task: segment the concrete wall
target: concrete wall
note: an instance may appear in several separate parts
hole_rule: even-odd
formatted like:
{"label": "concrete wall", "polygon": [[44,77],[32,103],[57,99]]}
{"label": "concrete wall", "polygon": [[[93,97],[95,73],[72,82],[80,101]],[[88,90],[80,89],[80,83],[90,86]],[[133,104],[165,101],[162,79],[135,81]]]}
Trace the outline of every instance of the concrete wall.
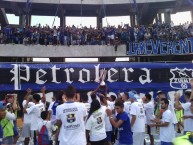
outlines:
{"label": "concrete wall", "polygon": [[22,45],[15,45],[9,44],[7,45],[0,45],[0,57],[122,57],[127,56],[126,53],[126,46],[124,45],[118,46],[117,50],[116,52],[114,46],[103,46],[99,45],[89,46],[50,46],[32,45],[28,46]]}
{"label": "concrete wall", "polygon": [[[83,4],[98,4],[96,5],[101,4],[118,4],[133,3],[133,0],[83,0]],[[61,3],[59,4],[80,4],[81,2],[81,0],[33,0],[32,3],[44,3],[57,4]],[[136,0],[137,3],[147,3],[158,2],[162,2],[175,1],[177,0]],[[26,0],[2,0],[5,1],[19,2],[23,2],[26,3]]]}

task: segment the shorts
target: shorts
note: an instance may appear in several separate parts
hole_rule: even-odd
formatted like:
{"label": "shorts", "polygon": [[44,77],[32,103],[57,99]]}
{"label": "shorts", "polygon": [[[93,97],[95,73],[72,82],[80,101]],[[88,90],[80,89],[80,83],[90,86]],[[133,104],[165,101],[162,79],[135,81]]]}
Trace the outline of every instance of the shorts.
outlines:
{"label": "shorts", "polygon": [[22,137],[26,137],[24,138],[31,137],[30,123],[26,123],[26,125],[24,122],[22,131],[21,136]]}
{"label": "shorts", "polygon": [[13,129],[14,133],[14,137],[20,136],[19,135],[17,125],[16,121],[14,121],[14,125]]}
{"label": "shorts", "polygon": [[104,138],[103,140],[99,141],[90,141],[90,144],[93,145],[105,145],[106,141]]}
{"label": "shorts", "polygon": [[112,131],[108,131],[107,133],[106,131],[107,138],[106,136],[106,141],[110,141],[111,143],[112,135]]}
{"label": "shorts", "polygon": [[3,143],[2,144],[8,145],[12,145],[14,140],[13,141],[13,136],[9,136],[11,137],[7,137],[3,138]]}
{"label": "shorts", "polygon": [[172,142],[164,142],[162,140],[160,145],[173,145]]}
{"label": "shorts", "polygon": [[155,135],[156,133],[156,127],[150,127],[148,124],[147,126],[147,134],[151,135]]}
{"label": "shorts", "polygon": [[133,132],[133,144],[136,145],[140,145],[144,144],[145,134],[145,132]]}

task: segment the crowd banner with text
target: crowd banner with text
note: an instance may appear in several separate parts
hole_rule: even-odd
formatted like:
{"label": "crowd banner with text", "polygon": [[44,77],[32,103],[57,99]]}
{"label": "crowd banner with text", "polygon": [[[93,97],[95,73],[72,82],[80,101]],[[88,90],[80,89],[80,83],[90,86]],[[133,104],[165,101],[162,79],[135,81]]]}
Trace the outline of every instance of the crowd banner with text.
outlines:
{"label": "crowd banner with text", "polygon": [[182,40],[170,41],[154,40],[156,41],[152,40],[144,41],[136,43],[137,42],[128,42],[127,45],[127,54],[130,55],[172,55],[179,55],[193,53],[193,39],[192,37]]}
{"label": "crowd banner with text", "polygon": [[0,64],[0,91],[24,91],[28,88],[35,90],[40,90],[42,86],[46,86],[47,90],[62,90],[71,85],[75,86],[78,90],[89,91],[95,89],[98,85],[101,70],[106,70],[106,75],[104,79],[110,91],[118,92],[119,91],[125,91],[133,89],[141,91],[145,91],[166,90],[186,89],[191,88],[189,84],[190,80],[193,76],[193,64],[189,63],[124,63],[76,63],[54,64],[9,64]]}

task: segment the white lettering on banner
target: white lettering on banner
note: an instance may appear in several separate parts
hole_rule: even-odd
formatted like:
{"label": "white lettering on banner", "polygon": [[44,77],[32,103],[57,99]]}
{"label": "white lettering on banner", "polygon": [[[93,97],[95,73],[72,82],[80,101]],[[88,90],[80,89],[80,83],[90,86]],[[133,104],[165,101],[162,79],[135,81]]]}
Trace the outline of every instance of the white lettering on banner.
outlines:
{"label": "white lettering on banner", "polygon": [[[115,69],[113,68],[112,67],[109,71],[108,69],[108,77],[107,81],[108,81],[112,83],[113,82],[115,82],[119,79],[113,80],[110,78],[113,76],[117,73],[119,72]],[[111,75],[111,71],[115,72]]]}
{"label": "white lettering on banner", "polygon": [[[151,83],[152,81],[150,78],[150,69],[144,68],[140,69],[146,72],[146,75],[141,75],[139,78],[140,83],[144,85],[146,83]],[[144,79],[143,80],[143,78],[144,78]]]}
{"label": "white lettering on banner", "polygon": [[55,64],[51,69],[52,69],[52,74],[53,80],[52,81],[53,83],[57,83],[57,84],[61,83],[61,81],[59,82],[57,81],[56,72],[58,70],[60,70],[60,68],[57,68]]}
{"label": "white lettering on banner", "polygon": [[[79,81],[83,83],[89,82],[90,80],[90,71],[86,69],[81,69],[83,70],[79,71],[79,77],[80,75]],[[86,72],[87,80],[85,82],[83,79],[83,72]]]}
{"label": "white lettering on banner", "polygon": [[[64,83],[59,78],[59,76],[64,74],[61,74],[62,68],[58,67],[56,66],[58,65],[54,65],[51,67],[45,68],[45,70],[40,68],[34,68],[34,66],[32,70],[36,73],[35,83],[40,85],[44,84],[49,81],[50,82],[57,84]],[[99,82],[100,74],[100,64],[96,65],[94,65],[94,68],[95,72],[93,72],[96,76],[92,75],[92,78],[96,80],[91,80],[91,72],[89,69],[84,68],[80,70],[74,74],[75,72],[74,68],[64,68],[64,70],[66,77],[66,81],[64,82],[71,84],[75,81],[71,78],[72,74],[77,75],[78,72],[78,81],[82,83],[93,82]],[[17,90],[21,90],[21,80],[23,80],[27,82],[32,78],[30,77],[34,78],[34,76],[30,76],[30,67],[27,65],[13,64],[13,68],[9,71],[14,75],[12,79],[11,78],[11,82],[14,82],[14,89]],[[132,68],[109,68],[105,70],[103,67],[103,71],[107,71],[107,78],[105,74],[104,76],[106,77],[106,81],[111,82],[109,83],[117,82],[120,76],[119,75],[119,70],[121,70],[124,72],[124,76],[121,77],[124,78],[124,82],[132,82],[135,80],[131,79],[130,73],[134,73],[134,69]],[[139,82],[144,85],[146,83],[151,83],[152,81],[150,78],[150,69],[144,68],[140,70],[145,71],[144,75],[139,76]],[[50,70],[47,69],[51,69],[51,74],[50,73],[49,74]],[[51,75],[51,80],[49,80],[50,76]],[[58,79],[57,81],[57,77],[58,75]],[[94,69],[93,68],[89,68],[92,69]],[[173,80],[176,81],[176,79]]]}
{"label": "white lettering on banner", "polygon": [[74,69],[72,68],[68,69],[63,70],[67,73],[66,74],[67,79],[66,82],[70,84],[74,81],[72,81],[70,79],[70,72],[73,73],[74,71]]}
{"label": "white lettering on banner", "polygon": [[125,68],[121,69],[125,72],[125,80],[123,81],[128,82],[132,82],[134,80],[128,80],[128,71],[133,72],[135,71],[131,68],[127,69]]}
{"label": "white lettering on banner", "polygon": [[[14,81],[14,86],[15,90],[21,90],[21,80],[27,81],[28,82],[30,78],[30,71],[29,66],[26,65],[12,64],[14,67],[10,72],[14,74],[14,76],[11,80],[11,82]],[[25,72],[26,76],[25,74],[25,77],[21,76],[21,73],[22,71]]]}
{"label": "white lettering on banner", "polygon": [[[37,71],[36,74],[36,83],[39,84],[44,84],[48,81],[47,80],[43,81],[44,80],[40,80],[41,78],[47,74],[47,72],[42,69],[41,69]],[[40,74],[41,73],[43,74]]]}
{"label": "white lettering on banner", "polygon": [[99,69],[100,65],[99,63],[96,67],[94,64],[95,70],[95,82],[99,82]]}

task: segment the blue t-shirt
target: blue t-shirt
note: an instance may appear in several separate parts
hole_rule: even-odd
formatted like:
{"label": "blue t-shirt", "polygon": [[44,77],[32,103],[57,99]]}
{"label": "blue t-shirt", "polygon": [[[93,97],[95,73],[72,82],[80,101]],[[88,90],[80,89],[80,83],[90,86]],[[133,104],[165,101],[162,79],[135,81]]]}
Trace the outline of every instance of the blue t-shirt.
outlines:
{"label": "blue t-shirt", "polygon": [[119,120],[123,120],[124,121],[122,125],[118,127],[120,128],[118,128],[119,134],[119,143],[122,144],[133,144],[133,139],[131,129],[130,120],[127,113],[125,112],[121,113],[123,114],[117,114],[116,119],[117,117],[118,122]]}

